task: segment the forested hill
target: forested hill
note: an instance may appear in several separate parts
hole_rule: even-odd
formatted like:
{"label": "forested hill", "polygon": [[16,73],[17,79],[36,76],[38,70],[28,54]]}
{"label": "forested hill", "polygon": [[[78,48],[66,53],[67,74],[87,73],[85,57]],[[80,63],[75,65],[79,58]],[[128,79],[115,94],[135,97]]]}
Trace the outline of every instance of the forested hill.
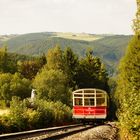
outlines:
{"label": "forested hill", "polygon": [[123,35],[105,35],[87,34],[83,33],[79,34],[69,33],[62,33],[48,32],[44,32],[42,33],[33,33],[21,35],[17,35],[8,39],[4,40],[2,40],[0,44],[2,47],[2,44],[7,44],[8,48],[8,51],[27,55],[34,55],[32,56],[40,55],[47,52],[48,49],[57,45],[58,45],[63,49],[66,47],[71,47],[74,52],[80,56],[86,55],[85,54],[85,52],[87,48],[92,48],[95,55],[100,57],[103,60],[110,70],[115,68],[119,61],[122,56],[123,56],[128,43],[131,37],[129,34],[129,36]]}

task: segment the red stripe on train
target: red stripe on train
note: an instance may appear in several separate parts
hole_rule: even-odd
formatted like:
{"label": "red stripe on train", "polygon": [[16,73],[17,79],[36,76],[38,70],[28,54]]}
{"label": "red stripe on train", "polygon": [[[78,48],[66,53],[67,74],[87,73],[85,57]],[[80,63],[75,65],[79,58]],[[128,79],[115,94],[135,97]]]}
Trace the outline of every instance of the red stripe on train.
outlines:
{"label": "red stripe on train", "polygon": [[73,114],[76,115],[103,115],[107,113],[107,107],[105,106],[100,106],[92,107],[88,106],[90,107],[86,107],[80,106],[82,107],[78,106],[74,106],[73,109]]}

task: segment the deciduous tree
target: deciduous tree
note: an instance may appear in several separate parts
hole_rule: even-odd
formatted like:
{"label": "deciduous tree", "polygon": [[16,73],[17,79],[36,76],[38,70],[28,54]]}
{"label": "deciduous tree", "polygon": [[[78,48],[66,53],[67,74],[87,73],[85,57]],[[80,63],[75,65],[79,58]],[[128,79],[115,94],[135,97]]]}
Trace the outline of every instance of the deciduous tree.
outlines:
{"label": "deciduous tree", "polygon": [[70,96],[69,92],[69,88],[67,86],[67,78],[61,70],[55,70],[51,69],[49,70],[45,68],[35,77],[34,83],[33,81],[33,85],[36,90],[38,94],[39,99],[40,98],[43,98],[48,99],[52,101],[61,101],[62,103],[69,104]]}
{"label": "deciduous tree", "polygon": [[57,46],[53,48],[49,50],[48,49],[47,58],[47,65],[48,69],[63,69],[63,56],[62,55],[63,53],[59,46]]}

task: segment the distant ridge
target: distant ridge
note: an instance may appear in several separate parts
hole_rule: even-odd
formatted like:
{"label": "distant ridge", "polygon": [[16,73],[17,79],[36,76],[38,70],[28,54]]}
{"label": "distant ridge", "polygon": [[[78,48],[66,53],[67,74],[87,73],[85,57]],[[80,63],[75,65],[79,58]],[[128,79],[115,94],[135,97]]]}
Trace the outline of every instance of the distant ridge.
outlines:
{"label": "distant ridge", "polygon": [[43,53],[47,53],[48,49],[58,45],[63,49],[67,47],[71,47],[73,51],[81,57],[85,55],[85,52],[87,48],[89,48],[93,49],[94,55],[95,55],[101,58],[102,60],[106,65],[109,71],[115,71],[115,69],[124,53],[129,42],[132,36],[130,35],[112,35],[104,34],[104,35],[80,33],[71,33],[51,32],[42,32],[40,33],[32,33],[20,35],[9,36],[8,35],[6,39],[3,39],[1,35],[0,38],[0,47],[4,46],[3,45],[3,44],[7,44],[9,53],[10,52],[14,52],[15,53],[33,56],[37,56],[43,54]]}

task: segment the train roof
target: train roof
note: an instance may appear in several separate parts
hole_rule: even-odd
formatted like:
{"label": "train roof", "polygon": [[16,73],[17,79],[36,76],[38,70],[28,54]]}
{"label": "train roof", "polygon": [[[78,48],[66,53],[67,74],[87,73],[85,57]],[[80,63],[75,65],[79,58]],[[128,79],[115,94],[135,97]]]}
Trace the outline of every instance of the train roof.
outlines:
{"label": "train roof", "polygon": [[107,92],[103,90],[95,88],[85,88],[81,89],[78,89],[72,92],[73,94],[76,93],[102,93],[107,94]]}

